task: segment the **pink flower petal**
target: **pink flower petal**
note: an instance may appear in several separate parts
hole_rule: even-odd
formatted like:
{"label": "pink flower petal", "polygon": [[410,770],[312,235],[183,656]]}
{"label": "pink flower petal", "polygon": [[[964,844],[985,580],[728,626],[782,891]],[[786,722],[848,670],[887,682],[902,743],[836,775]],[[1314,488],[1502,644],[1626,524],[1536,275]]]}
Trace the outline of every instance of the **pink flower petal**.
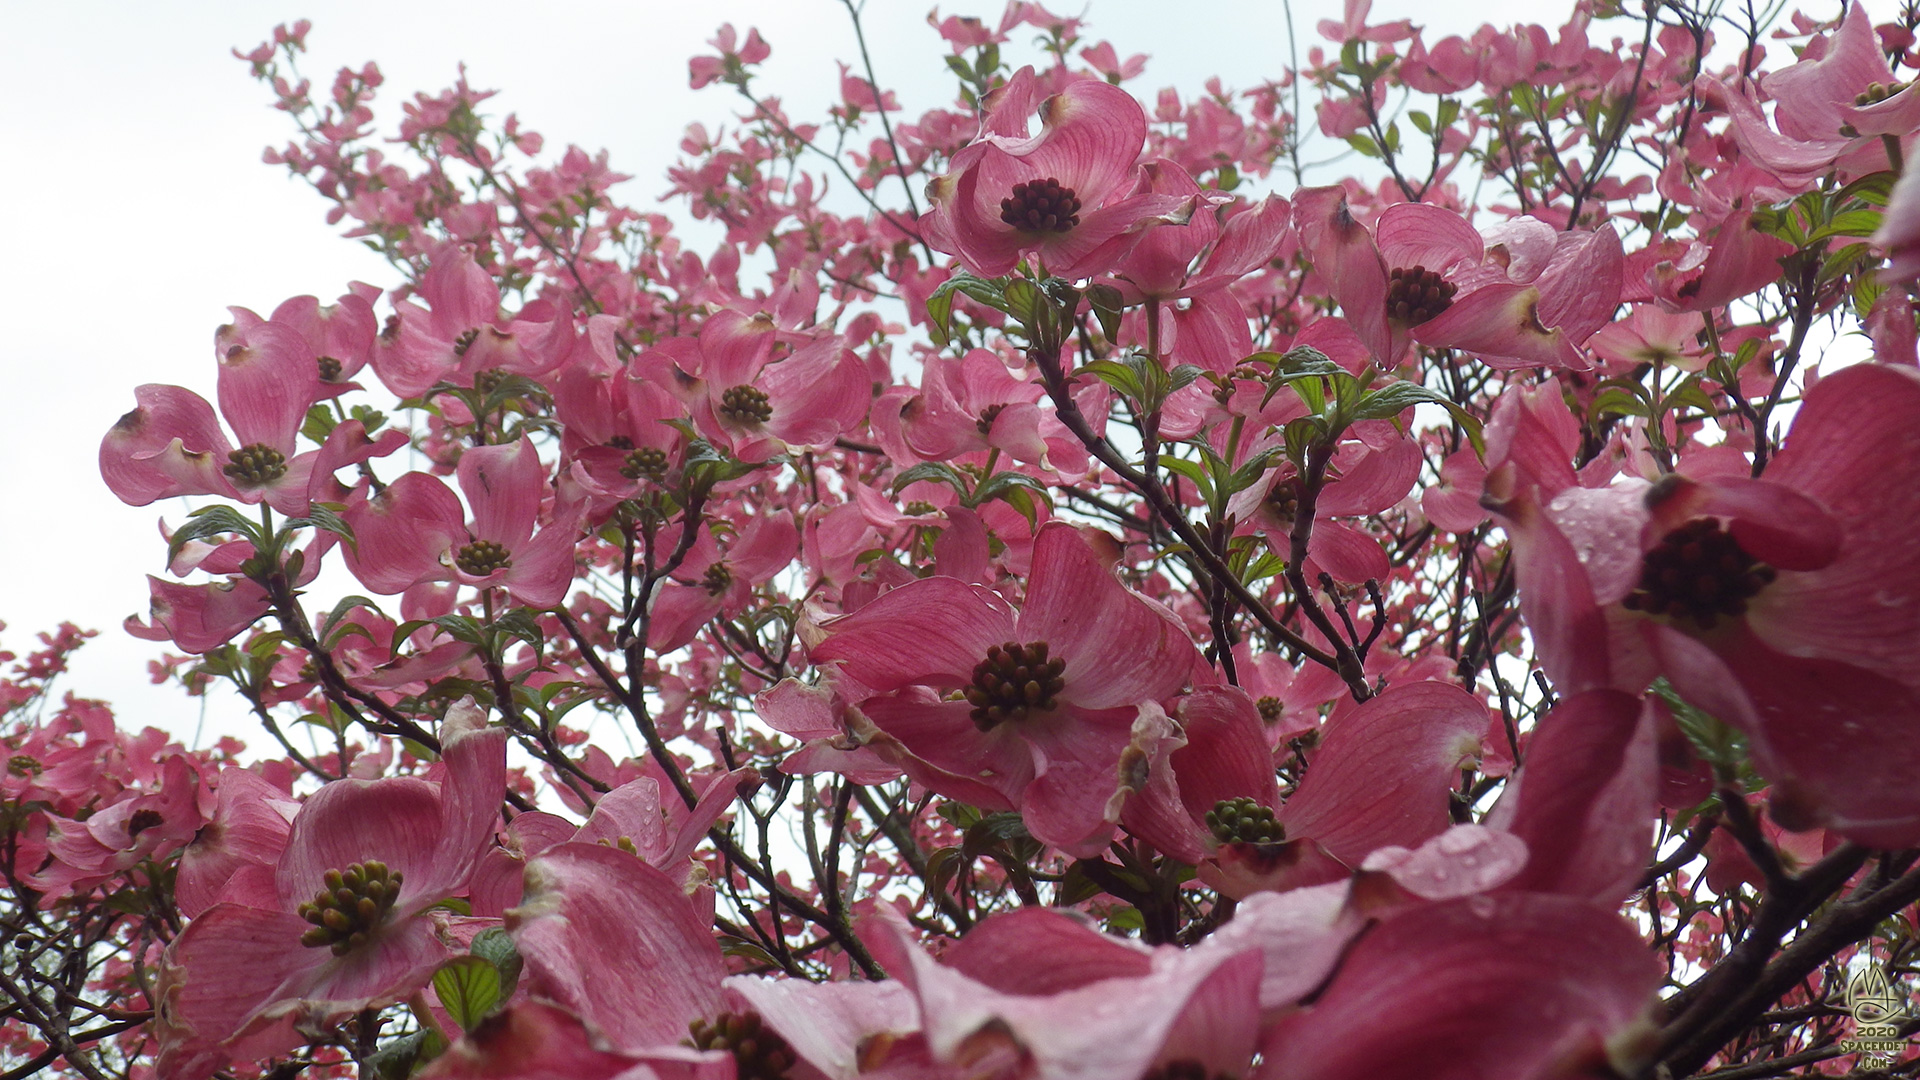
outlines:
{"label": "pink flower petal", "polygon": [[989,589],[937,577],[918,580],[888,592],[856,612],[827,623],[828,637],[810,651],[816,665],[840,660],[844,673],[877,692],[888,692],[918,683],[945,688],[968,686],[988,647],[1014,638],[1014,617],[1003,599]]}
{"label": "pink flower petal", "polygon": [[1592,690],[1561,700],[1542,720],[1527,746],[1524,765],[1512,779],[1486,823],[1509,831],[1525,841],[1530,856],[1524,870],[1506,886],[1509,890],[1567,894],[1614,906],[1636,889],[1651,857],[1658,767],[1652,717],[1633,696],[1614,691]]}
{"label": "pink flower petal", "polygon": [[1356,867],[1371,850],[1390,845],[1413,847],[1449,827],[1448,797],[1463,762],[1478,755],[1480,737],[1487,727],[1487,708],[1468,692],[1447,683],[1427,682],[1395,686],[1329,722],[1304,779],[1278,815],[1290,838],[1311,837],[1348,865]]}
{"label": "pink flower petal", "polygon": [[1018,636],[1023,643],[1047,642],[1053,656],[1067,660],[1062,700],[1093,710],[1132,706],[1170,696],[1185,683],[1196,652],[1185,630],[1123,585],[1094,554],[1086,539],[1071,525],[1055,522],[1044,525],[1035,538],[1028,597],[1019,617]]}
{"label": "pink flower petal", "polygon": [[1662,968],[1631,926],[1610,911],[1570,898],[1526,894],[1470,897],[1412,908],[1388,919],[1355,942],[1326,993],[1310,1006],[1281,1020],[1262,1045],[1266,1063],[1255,1077],[1306,1080],[1425,1080],[1433,1075],[1432,1062],[1445,1062],[1461,1076],[1532,1076],[1585,1059],[1602,1066],[1612,1046],[1628,1052],[1642,1040]]}
{"label": "pink flower petal", "polygon": [[531,991],[571,1009],[607,1036],[615,1048],[633,1050],[679,1042],[691,1020],[714,1017],[720,1005],[721,955],[708,926],[668,876],[623,851],[593,844],[570,843],[556,846],[528,864],[526,902],[508,916],[508,925],[526,965]]}

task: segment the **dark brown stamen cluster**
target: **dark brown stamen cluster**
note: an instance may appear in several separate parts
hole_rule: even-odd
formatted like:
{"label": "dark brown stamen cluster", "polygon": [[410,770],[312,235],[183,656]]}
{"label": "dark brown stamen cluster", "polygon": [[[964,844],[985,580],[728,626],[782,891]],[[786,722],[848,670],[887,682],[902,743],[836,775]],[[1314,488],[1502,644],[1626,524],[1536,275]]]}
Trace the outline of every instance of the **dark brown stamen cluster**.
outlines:
{"label": "dark brown stamen cluster", "polygon": [[503,545],[491,540],[476,540],[458,549],[455,556],[455,566],[463,572],[476,577],[484,577],[502,569],[510,568],[512,564],[510,553]]}
{"label": "dark brown stamen cluster", "polygon": [[656,479],[663,477],[667,469],[668,460],[665,452],[655,448],[647,447],[634,449],[628,453],[620,469],[621,475],[631,480],[638,480],[643,478]]}
{"label": "dark brown stamen cluster", "polygon": [[986,656],[973,670],[973,684],[965,690],[965,698],[972,706],[971,719],[980,730],[987,731],[1003,722],[1025,720],[1031,712],[1052,710],[1057,704],[1057,696],[1066,685],[1063,675],[1066,665],[1063,659],[1049,659],[1047,642],[1025,644],[1007,642],[988,648]]}
{"label": "dark brown stamen cluster", "polygon": [[453,350],[456,356],[464,356],[480,333],[480,329],[476,327],[466,330],[455,339],[453,346]]}
{"label": "dark brown stamen cluster", "polygon": [[1079,224],[1078,214],[1082,205],[1073,188],[1063,187],[1056,178],[1049,177],[1015,184],[1009,197],[1001,200],[1001,220],[1010,225],[1029,232],[1068,232]]}
{"label": "dark brown stamen cluster", "polygon": [[1265,502],[1270,512],[1279,520],[1290,523],[1296,518],[1299,504],[1299,489],[1296,479],[1286,478],[1276,482],[1266,497]]}
{"label": "dark brown stamen cluster", "polygon": [[1227,1073],[1209,1073],[1204,1064],[1194,1059],[1178,1059],[1166,1063],[1148,1072],[1141,1080],[1236,1080]]}
{"label": "dark brown stamen cluster", "polygon": [[328,870],[323,877],[324,887],[311,902],[300,905],[298,914],[314,926],[302,935],[301,944],[310,947],[330,946],[334,956],[342,956],[367,940],[396,902],[404,878],[400,871],[391,871],[381,861],[350,864],[345,870]]}
{"label": "dark brown stamen cluster", "polygon": [[385,321],[379,335],[384,341],[391,342],[397,339],[402,325],[400,318],[396,315],[391,315]]}
{"label": "dark brown stamen cluster", "polygon": [[1276,821],[1274,811],[1246,796],[1220,801],[1205,816],[1206,824],[1215,837],[1223,843],[1277,843],[1285,840],[1284,827]]}
{"label": "dark brown stamen cluster", "polygon": [[1752,558],[1716,519],[1697,519],[1667,534],[1657,546],[1644,555],[1639,585],[1621,602],[1630,610],[1691,620],[1702,630],[1711,629],[1720,616],[1738,617],[1747,611],[1747,601],[1776,579],[1775,569]]}
{"label": "dark brown stamen cluster", "polygon": [[490,395],[504,383],[510,374],[506,370],[497,368],[482,370],[474,376],[474,390],[483,395]]}
{"label": "dark brown stamen cluster", "polygon": [[1284,706],[1276,696],[1262,696],[1256,703],[1256,707],[1262,720],[1267,723],[1277,722],[1284,710]]}
{"label": "dark brown stamen cluster", "polygon": [[223,473],[237,483],[247,485],[262,485],[271,483],[285,475],[287,470],[284,455],[278,450],[263,444],[254,444],[229,452],[228,463],[222,469]]}
{"label": "dark brown stamen cluster", "polygon": [[143,831],[163,824],[165,820],[164,816],[158,811],[150,808],[145,808],[135,812],[129,817],[127,825],[127,833],[130,838],[136,837]]}
{"label": "dark brown stamen cluster", "polygon": [[724,390],[721,400],[720,411],[727,418],[743,423],[765,423],[770,419],[772,412],[767,393],[750,385],[737,385]]}
{"label": "dark brown stamen cluster", "polygon": [[730,570],[724,562],[714,562],[707,567],[702,579],[702,584],[710,594],[716,595],[726,590],[732,584],[733,578]]}
{"label": "dark brown stamen cluster", "polygon": [[329,356],[319,356],[316,361],[319,377],[324,382],[333,382],[338,380],[343,369],[343,363],[339,359]]}
{"label": "dark brown stamen cluster", "polygon": [[765,1026],[760,1013],[750,1011],[743,1013],[722,1012],[711,1022],[699,1018],[690,1023],[690,1045],[700,1050],[723,1050],[732,1054],[736,1063],[736,1076],[741,1080],[783,1080],[798,1061],[797,1055],[785,1039]]}
{"label": "dark brown stamen cluster", "polygon": [[980,414],[976,422],[977,429],[982,436],[989,435],[997,418],[1005,409],[1005,403],[995,403],[986,407]]}
{"label": "dark brown stamen cluster", "polygon": [[608,439],[606,445],[611,448],[628,451],[635,449],[636,445],[630,437],[622,434],[617,434]]}
{"label": "dark brown stamen cluster", "polygon": [[1417,326],[1438,316],[1449,308],[1458,289],[1439,275],[1419,265],[1390,270],[1385,309],[1389,318],[1407,327]]}

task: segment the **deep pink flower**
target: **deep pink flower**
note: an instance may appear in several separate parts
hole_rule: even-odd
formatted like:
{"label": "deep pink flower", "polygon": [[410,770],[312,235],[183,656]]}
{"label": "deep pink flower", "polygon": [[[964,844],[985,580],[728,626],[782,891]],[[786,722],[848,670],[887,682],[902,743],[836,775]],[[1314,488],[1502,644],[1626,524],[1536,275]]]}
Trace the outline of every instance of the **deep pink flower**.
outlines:
{"label": "deep pink flower", "polygon": [[[294,819],[274,873],[274,907],[219,902],[204,911],[168,946],[158,992],[159,1075],[167,1080],[198,1078],[231,1061],[263,1058],[304,1043],[299,1026],[327,1026],[362,1009],[392,1003],[418,988],[451,952],[432,908],[461,893],[492,837],[505,787],[505,729],[485,729],[484,715],[470,705],[451,710],[442,732],[444,766],[436,779],[335,780],[309,798]],[[377,915],[366,922],[338,907],[338,891],[374,899]],[[303,913],[322,901],[340,914],[338,922],[318,923]]]}
{"label": "deep pink flower", "polygon": [[421,582],[449,580],[477,588],[503,586],[524,603],[545,609],[561,603],[574,577],[573,546],[583,505],[556,499],[551,522],[534,531],[548,486],[547,469],[525,436],[515,443],[470,448],[462,453],[456,472],[473,514],[472,523],[451,490],[441,480],[424,473],[406,473],[373,497],[349,507],[344,516],[355,531],[356,543],[345,552],[349,567],[366,588],[385,594],[400,593]]}
{"label": "deep pink flower", "polygon": [[919,757],[954,776],[971,778],[965,789],[941,793],[998,809],[1019,807],[1033,836],[1077,855],[1097,854],[1113,831],[1107,808],[1120,786],[1119,764],[1141,706],[1171,697],[1190,677],[1198,657],[1185,630],[1162,611],[1118,582],[1076,528],[1057,521],[1042,527],[1035,541],[1026,601],[1017,615],[994,591],[941,576],[916,580],[825,626],[827,637],[811,650],[815,664],[838,662],[845,676],[876,695],[860,703],[861,712]]}
{"label": "deep pink flower", "polygon": [[[1423,459],[1418,445],[1391,424],[1361,422],[1340,445],[1327,469],[1328,479],[1316,499],[1308,550],[1310,581],[1322,569],[1344,582],[1385,581],[1393,570],[1380,542],[1365,532],[1336,518],[1367,517],[1385,512],[1406,496],[1418,478]],[[1291,556],[1291,535],[1299,510],[1300,480],[1293,464],[1283,461],[1266,472],[1260,481],[1230,498],[1228,512],[1264,535],[1271,549],[1284,558]],[[1248,456],[1284,441],[1279,432],[1249,445]]]}
{"label": "deep pink flower", "polygon": [[118,497],[132,505],[146,505],[158,499],[182,495],[213,494],[249,503],[266,502],[288,515],[302,515],[308,510],[308,485],[317,451],[295,455],[297,435],[308,408],[324,391],[301,337],[292,330],[268,321],[247,331],[247,344],[235,344],[221,355],[218,382],[220,409],[239,441],[238,449],[228,439],[209,403],[191,391],[175,386],[148,384],[136,388],[137,407],[120,418],[102,441],[98,458],[103,479]]}
{"label": "deep pink flower", "polygon": [[1149,229],[1111,270],[1130,305],[1148,301],[1164,305],[1158,354],[1174,363],[1190,363],[1222,374],[1231,370],[1253,351],[1248,315],[1229,287],[1241,278],[1266,266],[1280,245],[1290,224],[1291,209],[1286,200],[1273,195],[1226,216],[1223,196],[1206,194],[1185,170],[1171,161],[1159,160],[1143,165],[1137,191],[1194,199],[1197,211],[1184,228]]}
{"label": "deep pink flower", "polygon": [[[1009,274],[1025,255],[1037,256],[1050,275],[1080,279],[1106,271],[1149,226],[1186,220],[1193,210],[1191,198],[1133,191],[1133,169],[1146,135],[1146,116],[1131,95],[1101,80],[1073,81],[1058,94],[1040,103],[1041,84],[1031,68],[1023,68],[989,97],[982,135],[954,157],[948,172],[928,185],[933,209],[920,221],[930,245],[957,256],[968,271],[987,278]],[[1038,106],[1043,126],[1040,135],[1028,136],[1028,119]]]}
{"label": "deep pink flower", "polygon": [[1662,673],[1687,700],[1748,732],[1757,768],[1772,781],[1774,816],[1789,827],[1824,825],[1862,843],[1899,847],[1920,840],[1920,559],[1911,538],[1920,527],[1920,443],[1910,420],[1920,413],[1920,371],[1863,363],[1829,374],[1808,390],[1784,445],[1760,481],[1723,475],[1594,489],[1575,486],[1565,459],[1566,406],[1545,396],[1503,400],[1489,429],[1488,499],[1512,536],[1523,607],[1547,671],[1567,692],[1612,686],[1635,693]]}
{"label": "deep pink flower", "polygon": [[1704,74],[1695,84],[1709,100],[1724,104],[1732,116],[1732,131],[1742,152],[1787,183],[1805,183],[1839,165],[1858,175],[1888,167],[1880,136],[1905,138],[1920,126],[1920,92],[1899,81],[1889,66],[1864,3],[1853,2],[1834,35],[1813,38],[1795,64],[1761,76],[1760,87],[1777,102],[1771,127],[1753,100]]}
{"label": "deep pink flower", "polygon": [[708,319],[697,339],[676,338],[636,359],[633,371],[670,389],[691,411],[695,425],[709,441],[743,461],[761,462],[791,446],[824,449],[865,418],[872,395],[865,367],[837,334],[807,344],[780,358],[773,355],[779,331],[770,318],[722,310]]}
{"label": "deep pink flower", "polygon": [[572,350],[575,335],[570,315],[545,299],[532,301],[502,325],[499,290],[492,276],[465,250],[448,244],[435,252],[417,293],[429,305],[426,309],[408,300],[395,302],[395,313],[380,334],[372,362],[376,374],[391,391],[402,398],[417,397],[444,380],[467,386],[479,385],[491,372],[538,376],[563,362]]}
{"label": "deep pink flower", "polygon": [[1397,366],[1410,341],[1468,351],[1496,368],[1544,367],[1584,370],[1591,366],[1579,347],[1611,318],[1621,292],[1624,254],[1610,225],[1590,233],[1564,232],[1526,216],[1478,232],[1455,212],[1427,204],[1401,203],[1384,210],[1372,234],[1350,215],[1343,187],[1303,188],[1294,198],[1295,219],[1302,241],[1343,312],[1383,366]]}

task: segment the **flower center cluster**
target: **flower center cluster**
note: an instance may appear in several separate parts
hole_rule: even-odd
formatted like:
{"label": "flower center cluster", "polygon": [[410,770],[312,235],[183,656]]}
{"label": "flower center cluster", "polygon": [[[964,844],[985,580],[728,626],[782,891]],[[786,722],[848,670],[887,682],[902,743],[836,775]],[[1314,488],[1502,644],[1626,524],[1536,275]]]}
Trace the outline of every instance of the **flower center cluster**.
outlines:
{"label": "flower center cluster", "polygon": [[985,659],[975,666],[972,685],[965,689],[965,698],[972,706],[971,719],[980,730],[987,731],[1003,722],[1024,720],[1031,712],[1052,710],[1057,704],[1057,696],[1066,685],[1062,676],[1066,665],[1063,659],[1049,659],[1047,642],[1025,643],[1005,642],[988,648]]}
{"label": "flower center cluster", "polygon": [[1285,522],[1291,522],[1296,518],[1299,504],[1299,489],[1295,480],[1290,478],[1277,481],[1266,496],[1265,502],[1270,512],[1278,519]]}
{"label": "flower center cluster", "polygon": [[329,356],[319,356],[316,362],[319,378],[324,382],[333,382],[338,380],[343,369],[343,363],[339,359]]}
{"label": "flower center cluster", "polygon": [[11,775],[20,776],[39,775],[43,770],[43,766],[33,757],[23,754],[10,756],[7,765],[7,770]]}
{"label": "flower center cluster", "polygon": [[976,427],[980,434],[984,436],[990,434],[997,417],[1005,410],[1005,403],[995,403],[986,407],[980,414],[976,422]]}
{"label": "flower center cluster", "polygon": [[330,946],[334,956],[341,956],[363,943],[380,924],[397,900],[403,879],[400,871],[390,871],[383,862],[371,861],[349,865],[345,870],[328,870],[323,877],[324,887],[311,902],[300,905],[297,914],[314,925],[301,936],[301,943],[308,947]]}
{"label": "flower center cluster", "polygon": [[1278,843],[1285,840],[1284,827],[1276,821],[1274,811],[1246,796],[1220,801],[1205,816],[1206,824],[1216,839],[1224,843],[1246,843],[1265,844]]}
{"label": "flower center cluster", "polygon": [[1235,1080],[1230,1075],[1223,1073],[1210,1073],[1202,1063],[1193,1059],[1178,1059],[1166,1063],[1148,1072],[1141,1080]]}
{"label": "flower center cluster", "polygon": [[512,564],[509,551],[502,544],[489,540],[476,540],[458,549],[455,556],[455,565],[461,571],[475,577],[486,577],[501,569],[511,568]]}
{"label": "flower center cluster", "polygon": [[736,1076],[741,1080],[783,1080],[798,1061],[797,1055],[785,1039],[765,1026],[761,1016],[755,1010],[742,1013],[722,1012],[710,1023],[702,1018],[690,1022],[691,1045],[700,1050],[723,1050],[732,1054],[736,1063]]}
{"label": "flower center cluster", "polygon": [[474,390],[483,395],[490,395],[495,391],[505,382],[509,375],[506,370],[499,368],[491,368],[477,373],[474,378]]}
{"label": "flower center cluster", "polygon": [[238,483],[249,485],[263,485],[271,483],[284,475],[287,471],[284,455],[278,450],[263,444],[254,444],[230,452],[228,464],[222,467],[223,473]]}
{"label": "flower center cluster", "polygon": [[1419,265],[1390,270],[1385,309],[1389,318],[1407,327],[1417,326],[1438,316],[1449,308],[1459,288],[1438,274]]}
{"label": "flower center cluster", "polygon": [[733,577],[730,570],[724,562],[714,562],[708,566],[703,576],[702,584],[710,594],[716,595],[728,589],[732,583]]}
{"label": "flower center cluster", "polygon": [[1274,696],[1262,696],[1256,703],[1256,707],[1262,720],[1267,723],[1272,723],[1277,721],[1283,713],[1284,707],[1280,700]]}
{"label": "flower center cluster", "polygon": [[1776,570],[1750,556],[1717,520],[1709,518],[1692,521],[1672,532],[1644,556],[1639,584],[1621,603],[1630,610],[1694,621],[1701,630],[1711,629],[1721,615],[1736,617],[1746,613],[1748,600],[1776,579]]}
{"label": "flower center cluster", "polygon": [[1907,84],[1897,81],[1888,83],[1872,82],[1861,92],[1855,96],[1853,104],[1857,107],[1864,107],[1877,104],[1890,98],[1906,88]]}
{"label": "flower center cluster", "polygon": [[720,411],[727,418],[743,423],[765,423],[770,419],[772,412],[767,393],[750,385],[737,385],[724,390],[721,400]]}
{"label": "flower center cluster", "polygon": [[135,812],[129,817],[127,825],[127,833],[130,838],[137,837],[140,833],[164,823],[165,817],[159,812],[148,807]]}
{"label": "flower center cluster", "polygon": [[453,344],[453,350],[456,356],[464,356],[480,333],[480,329],[476,327],[462,332],[455,340]]}
{"label": "flower center cluster", "polygon": [[656,448],[647,447],[633,449],[628,453],[620,469],[621,475],[631,480],[638,480],[642,478],[657,479],[665,475],[668,462],[665,452]]}
{"label": "flower center cluster", "polygon": [[1079,224],[1078,215],[1082,205],[1073,188],[1063,187],[1056,178],[1049,177],[1015,184],[1009,197],[1001,200],[1001,220],[1010,225],[1029,232],[1067,232]]}

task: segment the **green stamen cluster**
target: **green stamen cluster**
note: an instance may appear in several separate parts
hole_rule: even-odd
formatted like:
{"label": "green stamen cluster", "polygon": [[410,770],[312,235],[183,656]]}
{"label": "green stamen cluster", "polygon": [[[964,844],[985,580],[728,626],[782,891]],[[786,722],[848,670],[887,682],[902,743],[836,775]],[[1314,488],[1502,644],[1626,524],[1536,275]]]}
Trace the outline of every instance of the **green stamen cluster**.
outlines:
{"label": "green stamen cluster", "polygon": [[766,423],[773,412],[766,392],[752,386],[743,384],[731,387],[724,391],[721,399],[720,412],[726,417],[740,423]]}
{"label": "green stamen cluster", "polygon": [[650,447],[631,449],[627,455],[620,470],[621,475],[631,480],[648,479],[658,479],[664,475],[667,469],[668,459],[664,451]]}
{"label": "green stamen cluster", "polygon": [[284,454],[277,450],[264,444],[255,444],[229,452],[228,463],[222,469],[223,473],[237,483],[257,486],[271,483],[282,477],[287,472]]}
{"label": "green stamen cluster", "polygon": [[506,370],[498,368],[492,368],[477,373],[474,378],[474,390],[483,395],[490,395],[500,387],[510,375]]}
{"label": "green stamen cluster", "polygon": [[1057,706],[1057,695],[1065,688],[1065,660],[1048,657],[1048,645],[1044,642],[1026,644],[1007,642],[987,648],[986,658],[973,669],[973,685],[965,689],[966,700],[973,706],[970,718],[981,731],[988,731],[1002,722],[1025,720],[1031,713],[1051,710]]}
{"label": "green stamen cluster", "polygon": [[328,870],[323,877],[324,887],[311,902],[300,905],[297,914],[314,925],[301,936],[301,943],[308,947],[329,946],[334,956],[342,956],[365,942],[395,904],[403,881],[402,872],[392,871],[381,861],[350,864],[345,870]]}
{"label": "green stamen cluster", "polygon": [[1256,703],[1256,707],[1262,720],[1267,723],[1272,723],[1277,721],[1284,711],[1284,707],[1278,698],[1273,696],[1262,696]]}
{"label": "green stamen cluster", "polygon": [[737,1080],[783,1080],[798,1061],[797,1055],[785,1039],[765,1026],[760,1013],[750,1011],[743,1013],[722,1012],[711,1023],[699,1018],[689,1024],[691,1046],[703,1050],[726,1050],[735,1058]]}
{"label": "green stamen cluster", "polygon": [[455,566],[463,572],[476,577],[486,577],[501,569],[511,568],[512,564],[509,551],[501,544],[488,540],[476,540],[458,549],[455,556]]}
{"label": "green stamen cluster", "polygon": [[1274,811],[1246,797],[1218,801],[1205,817],[1206,824],[1216,839],[1224,843],[1245,843],[1266,844],[1284,842],[1285,836],[1284,827],[1276,821]]}
{"label": "green stamen cluster", "polygon": [[733,577],[729,568],[722,562],[715,562],[709,566],[703,575],[702,584],[710,594],[717,595],[729,588],[733,581]]}

